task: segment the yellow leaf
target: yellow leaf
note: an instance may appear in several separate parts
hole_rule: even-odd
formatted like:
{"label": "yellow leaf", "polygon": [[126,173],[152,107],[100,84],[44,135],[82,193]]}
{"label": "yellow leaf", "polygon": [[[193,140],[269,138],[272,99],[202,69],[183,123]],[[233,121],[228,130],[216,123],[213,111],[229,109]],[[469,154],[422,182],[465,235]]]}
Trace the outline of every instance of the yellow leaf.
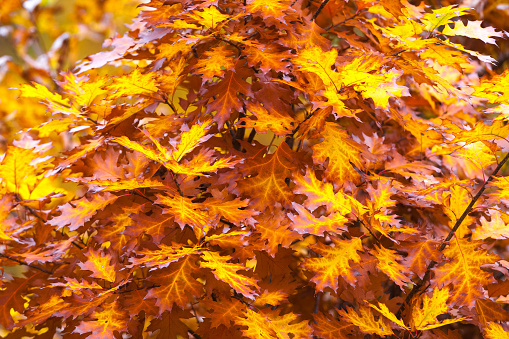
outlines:
{"label": "yellow leaf", "polygon": [[92,276],[99,279],[103,279],[111,282],[115,282],[116,276],[116,270],[115,266],[111,264],[112,258],[110,254],[104,254],[99,251],[95,251],[94,249],[90,248],[88,252],[85,256],[87,257],[87,262],[77,264],[84,270],[88,270],[93,272]]}
{"label": "yellow leaf", "polygon": [[472,238],[474,240],[484,239],[488,238],[497,239],[505,239],[509,238],[509,225],[505,222],[509,217],[505,212],[503,215],[505,220],[502,219],[502,215],[500,211],[491,209],[488,209],[491,219],[489,222],[483,215],[480,220],[482,227],[477,227],[473,233]]}
{"label": "yellow leaf", "polygon": [[376,249],[375,255],[378,260],[377,266],[380,270],[386,274],[401,288],[405,287],[408,284],[412,281],[402,273],[407,271],[404,266],[396,261],[402,259],[397,253],[396,251],[393,251],[382,246]]}
{"label": "yellow leaf", "polygon": [[180,161],[185,154],[189,153],[197,147],[200,143],[204,142],[209,139],[213,135],[206,135],[209,131],[209,120],[200,124],[194,124],[189,130],[181,132],[181,138],[175,150],[172,154],[173,159],[178,162]]}
{"label": "yellow leaf", "polygon": [[5,185],[8,192],[18,193],[22,184],[34,185],[37,179],[35,175],[36,168],[29,164],[38,157],[38,154],[31,149],[26,149],[13,146],[8,146],[7,151],[0,165],[0,178]]}
{"label": "yellow leaf", "polygon": [[381,313],[383,315],[390,320],[394,322],[400,326],[408,330],[409,328],[404,324],[403,320],[397,318],[396,315],[391,312],[385,304],[379,303],[378,302],[378,307],[374,305],[368,303],[369,306],[374,309]]}
{"label": "yellow leaf", "polygon": [[187,15],[190,17],[198,21],[198,23],[202,25],[213,29],[217,27],[218,24],[225,20],[229,18],[229,15],[223,14],[214,6],[213,6],[203,8],[202,7],[203,11],[194,11]]}
{"label": "yellow leaf", "polygon": [[489,322],[485,330],[485,338],[488,339],[509,339],[509,332],[505,331],[503,327],[499,324],[493,322]]}
{"label": "yellow leaf", "polygon": [[328,159],[328,165],[326,166],[326,176],[331,181],[340,184],[349,181],[358,182],[360,175],[354,168],[352,164],[359,168],[363,168],[360,158],[360,153],[361,149],[359,145],[349,137],[346,131],[339,128],[337,124],[326,121],[324,130],[322,134],[324,140],[316,145],[312,146],[313,152],[313,161],[317,164],[324,164]]}
{"label": "yellow leaf", "polygon": [[359,263],[361,259],[357,252],[363,250],[360,238],[354,238],[351,240],[341,240],[332,238],[335,247],[325,245],[319,242],[311,248],[319,254],[320,258],[308,258],[301,266],[315,273],[315,276],[310,280],[316,283],[316,290],[323,291],[327,286],[335,291],[339,288],[338,282],[338,278],[341,277],[351,285],[355,285],[356,279],[349,262]]}
{"label": "yellow leaf", "polygon": [[492,276],[479,267],[485,264],[493,264],[500,258],[494,254],[489,254],[483,249],[477,250],[483,241],[469,241],[455,236],[448,246],[442,253],[450,260],[443,265],[436,268],[433,283],[442,286],[452,285],[453,288],[450,294],[452,302],[459,306],[474,307],[476,299],[484,297],[485,291],[483,287],[495,281]]}
{"label": "yellow leaf", "polygon": [[465,36],[470,38],[481,39],[484,43],[495,44],[496,46],[496,41],[492,37],[504,37],[504,31],[496,32],[493,27],[489,27],[483,28],[481,25],[482,21],[467,21],[467,26],[460,20],[455,22],[453,28],[446,24],[441,33],[446,35],[455,36]]}
{"label": "yellow leaf", "polygon": [[90,317],[92,320],[81,321],[74,331],[80,334],[91,333],[90,338],[115,338],[114,331],[126,332],[128,316],[126,311],[122,310],[116,301],[112,303],[103,305],[103,311],[95,311]]}
{"label": "yellow leaf", "polygon": [[203,261],[200,262],[200,266],[206,268],[210,268],[217,279],[226,283],[237,292],[250,299],[254,299],[255,292],[252,289],[256,289],[257,283],[256,279],[243,275],[238,274],[237,271],[242,270],[248,270],[248,268],[241,264],[229,263],[228,261],[233,258],[230,256],[220,256],[218,252],[204,251],[202,255]]}
{"label": "yellow leaf", "polygon": [[338,311],[339,315],[343,317],[347,321],[358,327],[362,332],[369,334],[375,334],[380,336],[384,336],[393,334],[393,332],[389,325],[383,321],[383,318],[375,320],[374,316],[370,308],[361,306],[359,307],[360,315],[352,309],[348,309],[348,311],[342,310]]}
{"label": "yellow leaf", "polygon": [[450,295],[448,288],[439,289],[435,287],[431,298],[426,295],[416,297],[413,303],[412,314],[410,321],[410,325],[414,331],[417,330],[421,331],[426,330],[465,320],[467,318],[447,319],[443,321],[438,321],[437,316],[448,313],[448,308],[447,301]]}
{"label": "yellow leaf", "polygon": [[108,96],[112,99],[116,99],[122,96],[129,96],[153,94],[158,91],[158,88],[156,78],[157,74],[153,72],[142,74],[140,69],[138,68],[130,73],[113,79],[113,83],[104,88],[112,93]]}

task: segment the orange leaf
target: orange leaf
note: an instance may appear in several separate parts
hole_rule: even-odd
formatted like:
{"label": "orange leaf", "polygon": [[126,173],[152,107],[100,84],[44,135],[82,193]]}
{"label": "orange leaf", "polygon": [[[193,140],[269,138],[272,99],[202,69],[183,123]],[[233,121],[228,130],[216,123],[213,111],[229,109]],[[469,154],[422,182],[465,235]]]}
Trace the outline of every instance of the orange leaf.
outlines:
{"label": "orange leaf", "polygon": [[55,217],[48,221],[48,224],[55,226],[59,229],[68,226],[71,231],[76,230],[81,227],[95,215],[100,210],[113,203],[118,197],[110,193],[98,193],[93,195],[92,199],[88,201],[87,197],[77,200],[59,207],[58,209],[61,213],[59,216]]}
{"label": "orange leaf", "polygon": [[494,263],[498,260],[498,256],[494,254],[489,254],[483,249],[477,250],[482,243],[481,241],[468,241],[463,239],[455,238],[443,252],[450,261],[435,269],[435,275],[434,282],[439,286],[446,286],[452,283],[453,289],[451,292],[451,302],[459,306],[466,306],[470,308],[474,307],[475,300],[484,296],[484,287],[490,283],[494,282],[492,275],[480,269],[481,265]]}
{"label": "orange leaf", "polygon": [[249,298],[254,299],[254,293],[252,289],[257,287],[256,286],[257,281],[253,278],[238,274],[237,271],[242,270],[247,270],[249,269],[241,264],[228,263],[232,256],[220,256],[217,252],[205,251],[201,254],[204,261],[200,261],[200,266],[206,268],[210,268],[217,279],[228,284],[237,292]]}
{"label": "orange leaf", "polygon": [[127,329],[127,317],[126,312],[121,309],[117,302],[103,305],[103,311],[95,311],[90,318],[94,320],[85,320],[80,322],[74,331],[80,334],[91,333],[87,338],[98,339],[110,339],[114,337],[114,332],[125,332]]}
{"label": "orange leaf", "polygon": [[386,274],[402,289],[408,284],[412,281],[402,272],[407,272],[404,266],[396,261],[401,259],[401,258],[396,251],[393,251],[382,246],[376,249],[375,255],[378,260],[377,266],[380,270]]}
{"label": "orange leaf", "polygon": [[[312,146],[313,152],[313,160],[315,164],[324,166],[326,169],[326,175],[328,179],[339,184],[349,181],[358,182],[359,174],[354,168],[352,164],[361,169],[363,168],[360,158],[361,147],[356,142],[351,139],[345,131],[339,128],[337,124],[326,121],[324,130],[322,134],[324,140],[316,145]],[[328,162],[326,166],[326,159]]]}
{"label": "orange leaf", "polygon": [[435,287],[431,298],[426,295],[418,296],[413,302],[412,315],[410,321],[410,325],[414,331],[423,331],[447,325],[467,319],[467,317],[455,319],[446,319],[442,321],[437,320],[437,316],[448,313],[448,306],[447,301],[450,295],[448,288],[439,289]]}
{"label": "orange leaf", "polygon": [[316,290],[321,291],[328,287],[336,291],[339,287],[337,278],[341,277],[354,287],[356,280],[349,262],[360,263],[361,257],[356,253],[363,250],[360,238],[354,238],[351,240],[340,240],[332,238],[334,247],[318,243],[312,247],[313,251],[319,254],[320,258],[307,258],[301,266],[315,273],[315,276],[310,280],[316,283]]}
{"label": "orange leaf", "polygon": [[[159,308],[159,315],[167,310],[171,311],[174,304],[183,309],[188,303],[193,301],[195,297],[201,296],[203,289],[203,285],[196,280],[192,275],[200,272],[195,263],[196,256],[187,255],[176,262],[169,265],[167,268],[158,270],[150,273],[149,280],[157,284],[164,280],[164,285],[150,289],[145,298],[156,298],[156,304]],[[165,265],[159,266],[164,267]]]}
{"label": "orange leaf", "polygon": [[103,279],[110,282],[115,282],[116,278],[116,267],[112,262],[112,258],[110,254],[105,254],[90,248],[86,255],[87,261],[83,263],[78,264],[82,270],[87,270],[92,272],[92,276],[99,279]]}
{"label": "orange leaf", "polygon": [[347,311],[343,310],[338,311],[339,315],[343,317],[347,321],[358,327],[362,332],[369,334],[375,334],[381,336],[389,335],[393,334],[393,332],[389,325],[384,322],[382,318],[375,320],[374,316],[370,308],[361,306],[359,308],[360,314],[359,314],[350,308]]}

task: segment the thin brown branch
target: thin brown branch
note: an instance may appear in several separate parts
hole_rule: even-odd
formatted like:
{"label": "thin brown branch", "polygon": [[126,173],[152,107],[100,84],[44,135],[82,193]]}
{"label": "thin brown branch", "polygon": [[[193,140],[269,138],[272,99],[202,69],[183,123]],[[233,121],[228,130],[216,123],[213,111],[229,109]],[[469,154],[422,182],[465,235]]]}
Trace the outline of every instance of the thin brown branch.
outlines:
{"label": "thin brown branch", "polygon": [[27,263],[12,257],[4,254],[0,253],[0,257],[2,257],[12,261],[16,262],[21,265],[27,266],[40,271],[51,275],[53,272],[37,266],[30,264]]}
{"label": "thin brown branch", "polygon": [[328,0],[324,0],[318,8],[314,14],[311,19],[311,21],[314,21],[323,9],[327,4],[330,1]]}
{"label": "thin brown branch", "polygon": [[[472,199],[445,239],[442,242],[438,249],[440,252],[444,250],[449,242],[455,234],[455,233],[467,216],[471,211],[476,202],[477,202],[484,192],[488,183],[497,175],[500,170],[509,159],[509,152],[504,158],[498,165],[487,180],[483,184],[477,193]],[[432,270],[437,263],[436,261],[432,260],[429,264],[427,268],[424,276],[410,292],[407,296],[405,300],[400,307],[396,314],[396,317],[400,317],[406,306],[411,300],[422,288],[430,279]]]}

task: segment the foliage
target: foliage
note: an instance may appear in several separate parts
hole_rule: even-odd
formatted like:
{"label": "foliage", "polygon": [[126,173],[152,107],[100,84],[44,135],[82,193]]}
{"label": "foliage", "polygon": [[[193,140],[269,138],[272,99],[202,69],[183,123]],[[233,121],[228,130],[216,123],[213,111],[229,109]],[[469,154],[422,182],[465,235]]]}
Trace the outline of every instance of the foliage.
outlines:
{"label": "foliage", "polygon": [[[25,84],[17,86],[21,102],[13,104],[40,117],[24,124],[21,110],[3,136],[9,143],[0,166],[0,260],[3,270],[0,295],[0,322],[9,332],[6,337],[32,336],[74,338],[150,337],[169,338],[333,338],[375,336],[450,338],[483,334],[488,338],[507,337],[509,273],[507,258],[509,189],[505,166],[508,156],[509,71],[495,72],[504,62],[495,45],[506,46],[506,32],[480,23],[484,17],[503,29],[503,9],[494,4],[472,10],[461,4],[443,1],[441,8],[402,1],[251,1],[153,0],[143,5],[125,34],[111,38],[103,50],[79,62],[73,71],[66,71],[59,53],[42,52],[46,69],[29,68]],[[19,17],[43,18],[50,5],[18,3]],[[17,11],[1,11],[0,19],[15,22]],[[6,72],[16,75],[16,64],[11,61]],[[14,140],[14,127],[27,128]],[[34,52],[22,49],[26,64]],[[48,39],[58,40],[59,33],[48,32]]]}

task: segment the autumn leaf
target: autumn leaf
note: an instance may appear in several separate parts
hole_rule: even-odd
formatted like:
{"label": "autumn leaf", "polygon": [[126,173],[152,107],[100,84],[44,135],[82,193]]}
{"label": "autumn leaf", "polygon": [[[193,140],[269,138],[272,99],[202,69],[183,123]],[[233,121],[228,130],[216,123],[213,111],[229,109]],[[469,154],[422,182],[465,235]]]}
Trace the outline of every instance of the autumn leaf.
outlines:
{"label": "autumn leaf", "polygon": [[[203,285],[199,282],[191,275],[199,273],[198,267],[195,263],[197,258],[191,255],[188,255],[169,265],[167,269],[159,269],[150,273],[150,280],[156,284],[163,279],[166,283],[162,286],[155,287],[148,292],[145,298],[155,298],[156,304],[159,308],[159,315],[168,310],[171,311],[174,304],[183,309],[188,303],[193,301],[193,295],[200,295],[203,289]],[[159,267],[166,267],[164,264]]]}
{"label": "autumn leaf", "polygon": [[388,249],[384,247],[380,247],[376,249],[375,255],[378,261],[377,266],[380,270],[389,276],[399,287],[403,289],[407,284],[411,283],[410,279],[402,272],[406,272],[405,267],[397,261],[402,259],[395,251]]}
{"label": "autumn leaf", "polygon": [[466,37],[479,39],[486,43],[492,44],[496,44],[494,37],[504,37],[505,32],[497,32],[491,27],[482,28],[481,25],[482,21],[468,21],[466,26],[462,21],[456,21],[453,28],[446,24],[442,34],[455,36],[454,35],[466,36]]}
{"label": "autumn leaf", "polygon": [[104,306],[104,310],[94,312],[92,316],[92,320],[84,320],[76,327],[75,331],[80,334],[91,333],[88,338],[96,338],[101,339],[112,338],[115,332],[124,332],[126,329],[127,321],[125,317],[125,312],[119,308],[119,305],[115,302]]}
{"label": "autumn leaf", "polygon": [[128,74],[120,77],[114,78],[112,83],[104,88],[110,93],[109,95],[111,99],[116,99],[122,96],[145,95],[149,95],[158,91],[158,88],[154,73],[149,73],[145,74],[141,73],[141,69],[137,68]]}
{"label": "autumn leaf", "polygon": [[444,250],[444,255],[451,260],[435,270],[435,275],[434,282],[439,286],[445,286],[452,283],[454,288],[451,292],[451,303],[458,305],[463,305],[469,307],[474,307],[475,299],[483,297],[484,288],[482,287],[493,281],[489,274],[480,269],[480,265],[493,263],[497,260],[498,256],[494,254],[489,254],[483,249],[477,249],[482,242],[474,241],[469,242],[462,239],[455,239],[450,243],[449,248]]}
{"label": "autumn leaf", "polygon": [[67,226],[72,231],[84,226],[86,222],[90,220],[98,211],[113,203],[118,197],[110,193],[104,192],[106,193],[98,193],[93,196],[91,200],[90,200],[85,197],[62,206],[57,210],[62,213],[48,221],[49,224],[55,226],[60,229]]}
{"label": "autumn leaf", "polygon": [[257,286],[255,279],[238,273],[236,272],[240,270],[247,270],[247,268],[241,264],[229,263],[231,256],[220,256],[217,252],[205,251],[202,254],[203,261],[200,262],[200,266],[204,268],[209,268],[217,279],[228,284],[237,292],[249,298],[254,299],[255,291],[252,289]]}
{"label": "autumn leaf", "polygon": [[102,253],[100,251],[96,251],[90,248],[86,255],[88,261],[78,264],[82,270],[87,270],[92,272],[92,276],[99,279],[103,279],[110,282],[115,282],[116,278],[116,271],[112,256],[111,255]]}
{"label": "autumn leaf", "polygon": [[[490,238],[497,239],[505,239],[509,237],[509,229],[506,222],[504,221],[508,219],[508,215],[504,213],[503,216],[500,211],[496,210],[488,209],[491,219],[489,222],[483,215],[480,220],[481,226],[476,228],[472,235],[472,239],[475,240]],[[505,218],[503,220],[502,216]]]}
{"label": "autumn leaf", "polygon": [[326,170],[326,175],[329,180],[339,182],[352,181],[357,182],[359,178],[359,174],[353,166],[359,168],[363,168],[359,157],[362,149],[358,144],[348,138],[348,134],[343,130],[339,128],[335,124],[327,122],[323,132],[324,141],[323,141],[312,147],[313,151],[313,160],[317,165],[327,163]]}
{"label": "autumn leaf", "polygon": [[351,285],[355,285],[356,279],[353,271],[350,265],[350,261],[354,263],[359,263],[361,259],[357,252],[363,250],[361,241],[358,237],[350,241],[346,240],[333,239],[334,247],[330,247],[319,243],[312,249],[322,257],[307,259],[301,266],[315,273],[315,276],[310,280],[316,283],[317,290],[322,291],[327,287],[336,291],[339,287],[337,278],[341,277]]}
{"label": "autumn leaf", "polygon": [[375,320],[374,316],[370,308],[366,307],[359,307],[360,314],[354,310],[350,308],[346,310],[339,310],[338,313],[347,321],[352,324],[356,326],[363,332],[369,334],[375,334],[381,336],[389,335],[393,334],[393,332],[388,324],[387,324],[381,319]]}
{"label": "autumn leaf", "polygon": [[413,330],[428,330],[468,319],[466,317],[455,319],[446,319],[442,321],[437,320],[437,316],[447,313],[449,306],[447,302],[450,296],[448,288],[443,288],[441,289],[435,288],[431,298],[426,295],[415,298],[410,324]]}

